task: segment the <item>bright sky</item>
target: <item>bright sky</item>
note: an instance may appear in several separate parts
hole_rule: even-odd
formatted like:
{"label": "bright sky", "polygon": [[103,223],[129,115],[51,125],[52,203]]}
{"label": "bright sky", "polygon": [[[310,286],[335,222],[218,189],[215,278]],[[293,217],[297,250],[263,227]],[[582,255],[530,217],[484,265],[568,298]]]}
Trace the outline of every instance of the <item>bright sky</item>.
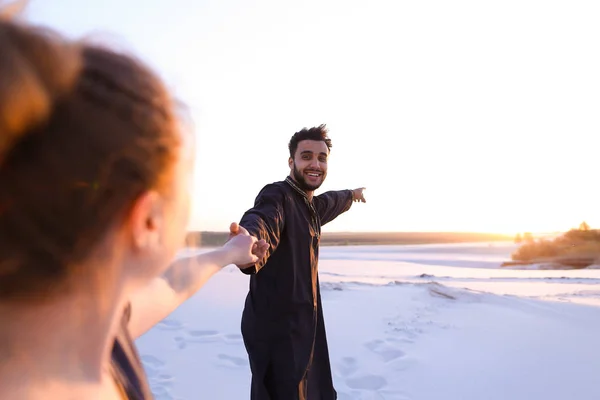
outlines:
{"label": "bright sky", "polygon": [[325,190],[366,186],[367,204],[354,204],[353,209],[323,229],[333,231],[484,231],[489,232],[550,231],[568,229],[584,221],[600,229],[600,198],[598,144],[600,127],[600,3],[596,0],[506,0],[502,1],[392,0],[208,0],[32,0],[26,13],[30,20],[46,23],[70,35],[90,34],[131,50],[154,66],[191,110],[199,143],[192,229],[227,230],[229,222],[239,220],[263,185],[287,176],[287,144],[294,131],[323,123],[328,125],[333,144]]}

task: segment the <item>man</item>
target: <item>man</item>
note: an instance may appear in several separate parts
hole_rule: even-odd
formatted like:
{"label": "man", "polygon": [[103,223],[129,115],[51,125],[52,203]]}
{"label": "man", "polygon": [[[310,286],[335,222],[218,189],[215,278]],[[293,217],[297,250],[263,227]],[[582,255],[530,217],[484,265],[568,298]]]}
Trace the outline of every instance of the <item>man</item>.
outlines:
{"label": "man", "polygon": [[[327,165],[331,144],[325,124],[295,133],[289,143],[290,156],[289,160],[290,174],[285,180],[266,185],[257,196],[254,206],[243,215],[240,225],[252,235],[270,244],[265,256],[254,265],[239,265],[243,272],[250,275],[250,286],[242,318],[242,332],[252,371],[251,399],[256,400],[331,400],[338,398],[333,386],[320,294],[317,264],[321,227],[349,209],[354,201],[364,202],[363,189],[330,191],[317,196],[312,195],[322,184],[327,174]],[[238,233],[232,228],[232,235]]]}

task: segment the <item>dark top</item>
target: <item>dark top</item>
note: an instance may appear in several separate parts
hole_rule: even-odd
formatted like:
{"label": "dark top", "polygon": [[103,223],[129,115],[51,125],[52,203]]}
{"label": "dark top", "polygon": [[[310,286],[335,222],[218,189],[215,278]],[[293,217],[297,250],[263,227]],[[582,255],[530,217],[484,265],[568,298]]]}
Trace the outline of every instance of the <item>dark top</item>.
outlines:
{"label": "dark top", "polygon": [[152,400],[153,396],[148,383],[145,372],[137,351],[128,330],[128,325],[131,314],[131,305],[129,304],[125,310],[122,319],[119,332],[116,336],[112,351],[112,365],[116,381],[126,394],[128,400]]}
{"label": "dark top", "polygon": [[[253,207],[244,214],[240,222],[250,233],[260,239],[265,239],[270,245],[267,256],[253,267],[241,271],[250,275],[250,284],[242,318],[242,331],[252,370],[252,399],[268,399],[274,397],[273,393],[287,393],[275,397],[286,396],[290,399],[303,398],[297,394],[298,388],[307,378],[309,370],[319,371],[312,381],[318,383],[318,391],[323,399],[336,399],[332,383],[318,280],[318,261],[321,227],[349,209],[352,204],[352,192],[348,190],[326,192],[309,200],[306,194],[289,177],[284,181],[269,184],[260,191]],[[281,385],[284,380],[288,388],[269,387],[271,381],[276,386]]]}

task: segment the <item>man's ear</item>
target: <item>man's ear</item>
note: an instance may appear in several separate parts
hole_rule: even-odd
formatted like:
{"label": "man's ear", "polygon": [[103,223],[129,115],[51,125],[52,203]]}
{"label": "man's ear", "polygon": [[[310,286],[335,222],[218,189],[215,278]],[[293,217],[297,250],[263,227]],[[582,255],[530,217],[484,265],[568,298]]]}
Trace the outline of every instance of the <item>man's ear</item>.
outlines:
{"label": "man's ear", "polygon": [[155,191],[148,191],[139,196],[132,207],[128,220],[133,244],[136,251],[148,250],[160,246],[161,238],[161,232],[163,228],[163,209],[164,205],[161,197]]}
{"label": "man's ear", "polygon": [[292,169],[294,160],[292,159],[294,158],[289,157],[288,161],[288,165],[290,169]]}

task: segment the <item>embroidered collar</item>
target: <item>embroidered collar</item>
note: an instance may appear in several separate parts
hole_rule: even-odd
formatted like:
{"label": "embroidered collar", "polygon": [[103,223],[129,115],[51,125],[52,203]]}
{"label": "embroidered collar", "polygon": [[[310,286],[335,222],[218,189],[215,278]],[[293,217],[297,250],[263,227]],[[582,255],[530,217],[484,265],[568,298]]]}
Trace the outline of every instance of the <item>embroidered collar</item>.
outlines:
{"label": "embroidered collar", "polygon": [[301,195],[305,202],[307,206],[310,213],[311,218],[310,222],[315,233],[317,240],[319,240],[321,232],[319,218],[313,202],[308,196],[305,191],[304,191],[288,176],[285,180],[293,189]]}
{"label": "embroidered collar", "polygon": [[308,197],[307,193],[303,190],[288,176],[287,176],[285,180],[292,188],[303,196],[306,201],[310,203],[311,202]]}

